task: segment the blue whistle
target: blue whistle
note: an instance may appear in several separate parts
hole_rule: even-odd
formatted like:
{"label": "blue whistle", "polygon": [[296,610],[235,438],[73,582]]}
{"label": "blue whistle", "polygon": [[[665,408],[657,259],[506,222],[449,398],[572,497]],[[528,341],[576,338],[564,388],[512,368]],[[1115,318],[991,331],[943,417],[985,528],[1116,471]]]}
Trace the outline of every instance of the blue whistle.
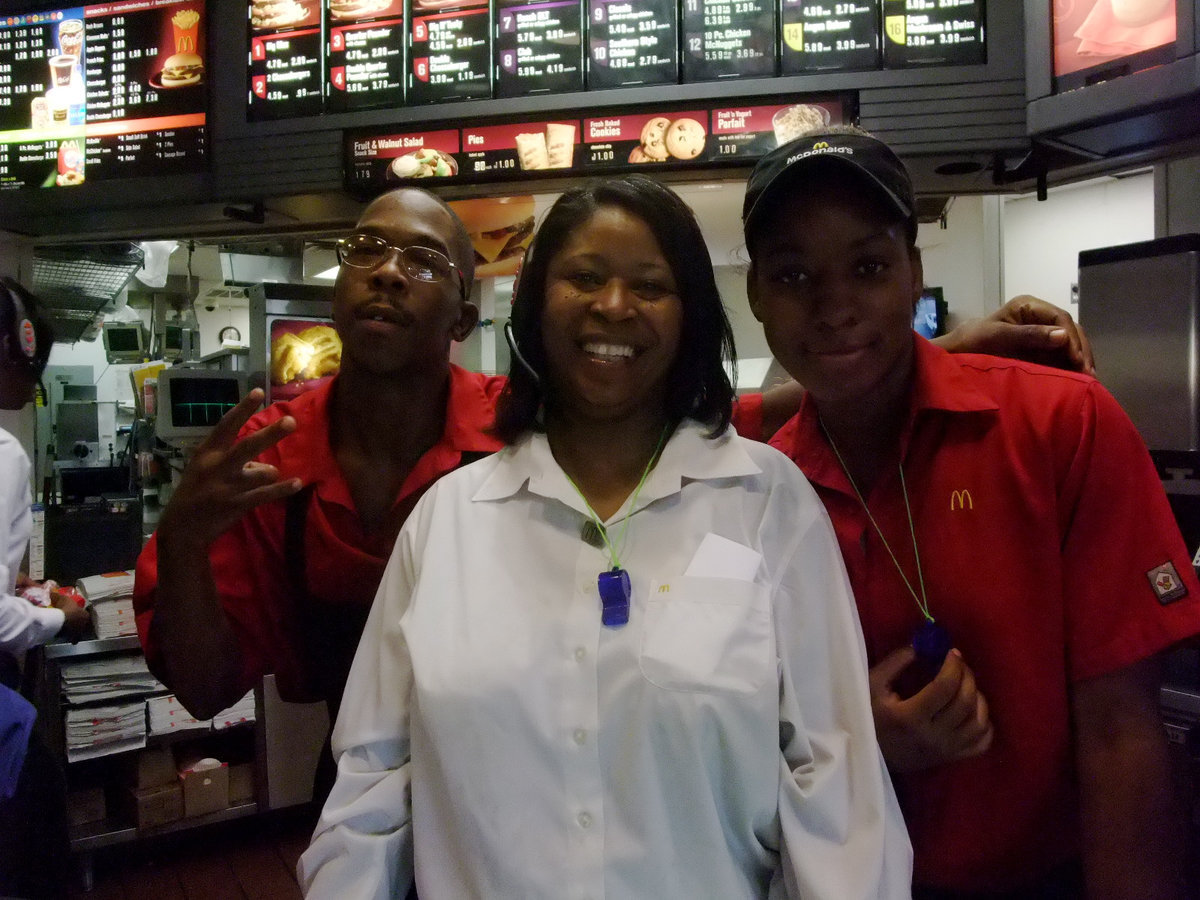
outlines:
{"label": "blue whistle", "polygon": [[598,588],[602,604],[602,624],[607,627],[616,628],[628,623],[630,611],[631,584],[628,572],[620,568],[615,568],[598,574]]}

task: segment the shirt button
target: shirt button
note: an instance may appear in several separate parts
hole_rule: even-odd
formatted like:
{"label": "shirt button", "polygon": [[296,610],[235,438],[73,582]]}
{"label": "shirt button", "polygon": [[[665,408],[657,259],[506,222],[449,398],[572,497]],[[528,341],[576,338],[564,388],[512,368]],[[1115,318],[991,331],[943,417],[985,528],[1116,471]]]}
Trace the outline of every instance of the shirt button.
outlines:
{"label": "shirt button", "polygon": [[592,816],[587,812],[581,812],[577,817],[577,821],[580,827],[586,829],[590,828],[592,824]]}
{"label": "shirt button", "polygon": [[580,593],[586,595],[596,589],[596,582],[582,581],[579,586]]}
{"label": "shirt button", "polygon": [[582,662],[586,656],[586,648],[582,647],[577,647],[574,651],[574,657],[577,662]]}
{"label": "shirt button", "polygon": [[581,746],[585,744],[587,739],[587,733],[585,729],[581,728],[576,728],[573,733],[573,738],[576,744]]}

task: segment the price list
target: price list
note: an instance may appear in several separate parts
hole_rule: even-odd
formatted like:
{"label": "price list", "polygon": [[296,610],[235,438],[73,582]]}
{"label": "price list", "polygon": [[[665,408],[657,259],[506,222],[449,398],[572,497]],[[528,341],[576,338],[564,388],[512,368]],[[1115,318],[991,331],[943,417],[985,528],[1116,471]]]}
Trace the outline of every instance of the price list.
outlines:
{"label": "price list", "polygon": [[337,20],[331,21],[328,33],[328,110],[338,112],[381,106],[396,106],[403,102],[405,68],[403,57],[405,28],[402,16],[340,25]]}
{"label": "price list", "polygon": [[413,0],[411,11],[410,66],[408,76],[408,98],[411,103],[432,103],[452,100],[491,99],[491,31],[489,6],[476,4],[443,11],[431,12],[429,6],[445,6],[439,2],[427,3]]}
{"label": "price list", "polygon": [[774,0],[683,0],[683,81],[690,82],[742,76],[770,76],[776,73]]}
{"label": "price list", "polygon": [[617,87],[639,84],[677,83],[679,75],[677,47],[679,30],[678,5],[672,0],[588,0],[588,36],[587,85],[589,89]]}
{"label": "price list", "polygon": [[202,0],[122,0],[115,2],[9,17],[0,21],[0,173],[0,188],[74,186],[89,180],[201,171],[206,161],[205,133],[206,99]]}
{"label": "price list", "polygon": [[248,118],[253,121],[308,115],[319,115],[322,111],[322,34],[319,26],[293,29],[274,33],[252,34],[249,65],[250,87]]}
{"label": "price list", "polygon": [[497,97],[513,97],[539,93],[555,93],[583,90],[584,82],[581,0],[555,0],[551,2],[513,2],[509,0],[498,0],[495,42],[496,67],[495,74],[495,92]]}
{"label": "price list", "polygon": [[830,70],[875,69],[880,65],[880,23],[879,4],[874,0],[854,0],[850,2],[832,2],[824,0],[783,0],[781,7],[781,70],[784,75]]}
{"label": "price list", "polygon": [[937,64],[980,64],[986,61],[984,37],[984,12],[982,0],[884,0],[884,42],[883,57],[885,66],[891,68]]}

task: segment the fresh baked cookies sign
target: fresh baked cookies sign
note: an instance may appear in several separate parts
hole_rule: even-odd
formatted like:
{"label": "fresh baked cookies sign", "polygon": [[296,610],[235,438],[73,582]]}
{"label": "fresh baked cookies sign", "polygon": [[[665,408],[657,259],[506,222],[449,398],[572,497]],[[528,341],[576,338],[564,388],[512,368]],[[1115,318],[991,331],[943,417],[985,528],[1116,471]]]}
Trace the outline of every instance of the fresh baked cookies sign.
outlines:
{"label": "fresh baked cookies sign", "polygon": [[667,113],[617,115],[585,120],[585,144],[584,165],[609,168],[626,164],[684,163],[706,158],[709,134],[707,110],[693,110]]}

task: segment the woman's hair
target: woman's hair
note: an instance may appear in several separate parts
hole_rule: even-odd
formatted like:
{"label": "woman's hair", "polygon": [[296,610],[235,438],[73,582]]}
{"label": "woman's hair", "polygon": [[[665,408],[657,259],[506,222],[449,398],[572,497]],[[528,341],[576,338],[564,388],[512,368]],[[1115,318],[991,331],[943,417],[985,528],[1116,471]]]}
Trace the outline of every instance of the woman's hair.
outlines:
{"label": "woman's hair", "polygon": [[544,218],[525,256],[514,291],[511,325],[515,349],[506,387],[498,399],[494,433],[509,444],[531,429],[540,428],[539,411],[548,398],[545,394],[546,362],[541,330],[548,268],[554,257],[566,246],[573,234],[603,207],[616,206],[644,221],[657,241],[671,271],[682,306],[682,325],[677,356],[668,374],[666,412],[674,420],[690,417],[710,426],[714,436],[724,430],[730,422],[734,390],[722,360],[736,361],[732,330],[715,282],[711,260],[693,212],[676,193],[644,175],[630,175],[584,183],[563,193]]}
{"label": "woman's hair", "polygon": [[[36,382],[44,371],[52,348],[54,333],[48,317],[38,299],[19,283],[9,277],[1,277],[0,282],[0,368],[7,373],[18,373]],[[32,347],[29,346],[29,335],[24,332],[26,320],[32,325]]]}

